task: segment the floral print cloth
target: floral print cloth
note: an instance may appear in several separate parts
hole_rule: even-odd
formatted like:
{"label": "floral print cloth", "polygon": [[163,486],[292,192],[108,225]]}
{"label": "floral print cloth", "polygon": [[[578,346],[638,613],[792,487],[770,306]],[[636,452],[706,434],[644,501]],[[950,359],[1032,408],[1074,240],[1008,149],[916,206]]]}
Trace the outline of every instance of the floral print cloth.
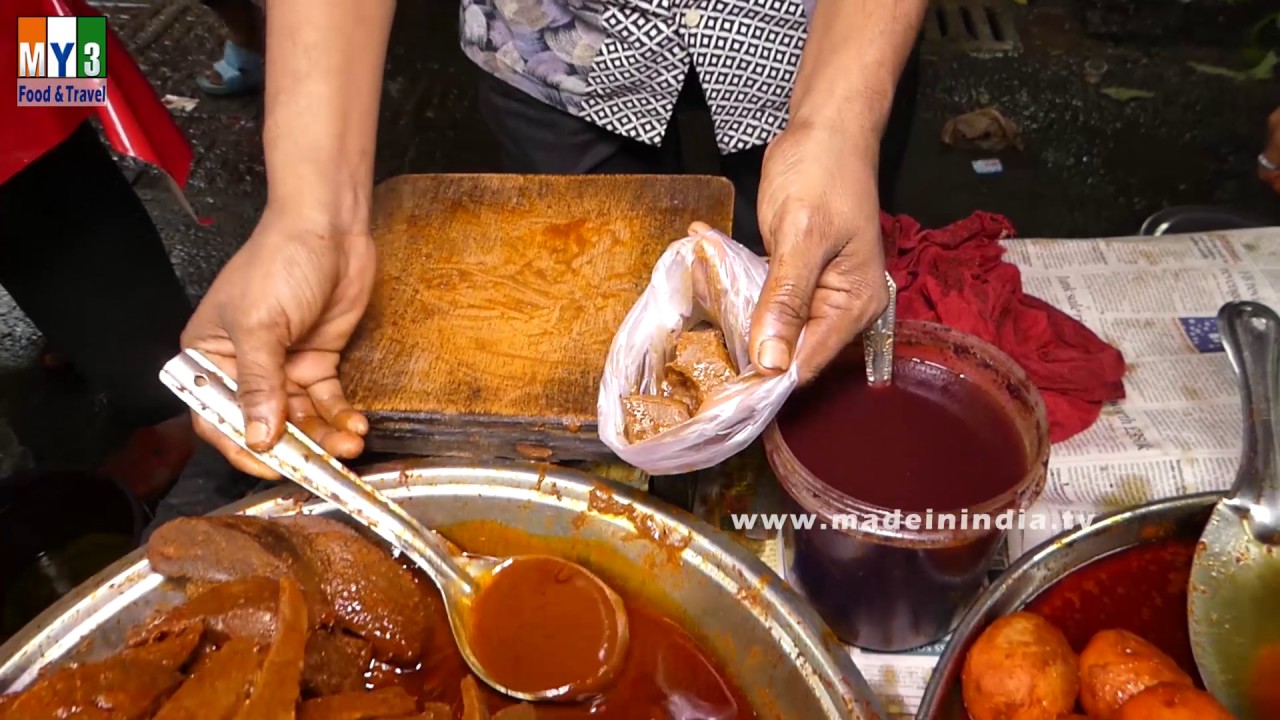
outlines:
{"label": "floral print cloth", "polygon": [[688,71],[695,67],[710,109],[721,153],[730,153],[767,143],[786,123],[788,103],[814,0],[461,0],[460,29],[463,51],[486,71],[546,103],[619,134],[654,145],[660,143]]}

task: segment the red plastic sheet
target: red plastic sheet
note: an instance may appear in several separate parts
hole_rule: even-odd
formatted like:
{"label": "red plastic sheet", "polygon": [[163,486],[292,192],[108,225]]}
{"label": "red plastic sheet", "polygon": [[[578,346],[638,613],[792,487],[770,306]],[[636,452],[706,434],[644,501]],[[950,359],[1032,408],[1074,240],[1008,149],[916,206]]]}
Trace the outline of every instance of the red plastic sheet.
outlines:
{"label": "red plastic sheet", "polygon": [[16,83],[18,75],[17,17],[102,15],[81,0],[1,0],[0,5],[0,77],[7,76],[12,84],[9,99],[0,103],[0,184],[67,138],[74,129],[87,119],[96,117],[102,124],[107,138],[118,151],[160,168],[175,181],[179,188],[185,187],[191,168],[193,153],[190,145],[123,44],[108,27],[106,54],[108,104],[104,107],[17,107],[16,102]]}

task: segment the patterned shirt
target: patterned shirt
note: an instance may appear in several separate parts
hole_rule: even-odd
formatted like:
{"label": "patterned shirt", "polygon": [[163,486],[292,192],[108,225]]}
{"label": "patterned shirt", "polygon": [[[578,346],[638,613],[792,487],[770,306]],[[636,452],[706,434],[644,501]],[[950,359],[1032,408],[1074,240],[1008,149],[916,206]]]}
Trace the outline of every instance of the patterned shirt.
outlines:
{"label": "patterned shirt", "polygon": [[463,51],[485,70],[534,97],[613,132],[653,145],[660,144],[688,71],[695,68],[709,107],[720,151],[727,154],[768,143],[786,124],[789,100],[815,0],[462,0],[460,22]]}

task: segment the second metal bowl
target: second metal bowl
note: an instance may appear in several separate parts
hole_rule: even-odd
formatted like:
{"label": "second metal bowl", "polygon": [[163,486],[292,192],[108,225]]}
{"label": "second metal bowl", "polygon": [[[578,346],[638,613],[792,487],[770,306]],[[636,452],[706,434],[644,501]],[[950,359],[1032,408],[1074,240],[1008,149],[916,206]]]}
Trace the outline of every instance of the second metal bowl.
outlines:
{"label": "second metal bowl", "polygon": [[1062,534],[1025,554],[979,597],[958,626],[933,672],[915,720],[968,720],[961,700],[960,676],[966,654],[977,637],[997,618],[1023,609],[1039,596],[1075,571],[1101,558],[1146,544],[1169,540],[1197,540],[1222,493],[1210,492],[1163,500],[1102,517],[1089,527]]}

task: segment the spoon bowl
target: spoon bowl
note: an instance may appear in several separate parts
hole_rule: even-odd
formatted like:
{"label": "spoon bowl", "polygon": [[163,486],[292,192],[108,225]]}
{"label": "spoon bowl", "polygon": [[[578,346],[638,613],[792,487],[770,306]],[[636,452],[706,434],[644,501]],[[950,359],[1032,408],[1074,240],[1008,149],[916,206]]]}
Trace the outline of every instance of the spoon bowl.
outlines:
{"label": "spoon bowl", "polygon": [[[473,660],[511,693],[542,700],[587,698],[601,693],[611,682],[625,659],[629,640],[627,622],[616,622],[627,615],[621,599],[610,587],[580,565],[549,555],[526,555],[503,559],[485,557],[475,577],[483,577],[479,592],[470,603],[460,604],[456,622],[467,626]],[[512,638],[520,638],[524,642],[512,644]]]}
{"label": "spoon bowl", "polygon": [[1218,315],[1219,331],[1228,356],[1236,371],[1242,403],[1243,437],[1238,475],[1232,489],[1215,507],[1196,550],[1189,586],[1188,620],[1194,658],[1206,688],[1239,720],[1272,720],[1280,715],[1280,614],[1277,610],[1280,599],[1280,423],[1275,415],[1280,405],[1280,317],[1272,309],[1259,303],[1238,301],[1223,305]]}
{"label": "spoon bowl", "polygon": [[[441,591],[454,638],[464,660],[479,679],[506,696],[530,702],[580,700],[599,693],[619,675],[629,644],[629,626],[623,600],[613,589],[581,565],[553,556],[534,555],[503,558],[469,554],[422,525],[289,423],[281,440],[268,452],[253,451],[244,439],[244,417],[235,394],[235,383],[202,354],[189,349],[165,364],[160,379],[195,412],[272,469],[339,508],[401,552],[423,569]],[[519,599],[523,612],[564,612],[564,605],[577,610],[590,609],[596,621],[585,634],[579,622],[566,627],[543,622],[534,625],[504,622],[504,613],[484,610],[490,605],[488,593],[499,588]],[[564,653],[584,649],[595,650],[587,659],[566,658]],[[495,651],[478,653],[473,640],[478,635],[488,640],[480,649]],[[568,629],[578,632],[566,638],[558,635]],[[500,658],[530,659],[498,663]],[[558,658],[564,662],[546,662],[545,658]],[[536,564],[538,573],[524,571]]]}

